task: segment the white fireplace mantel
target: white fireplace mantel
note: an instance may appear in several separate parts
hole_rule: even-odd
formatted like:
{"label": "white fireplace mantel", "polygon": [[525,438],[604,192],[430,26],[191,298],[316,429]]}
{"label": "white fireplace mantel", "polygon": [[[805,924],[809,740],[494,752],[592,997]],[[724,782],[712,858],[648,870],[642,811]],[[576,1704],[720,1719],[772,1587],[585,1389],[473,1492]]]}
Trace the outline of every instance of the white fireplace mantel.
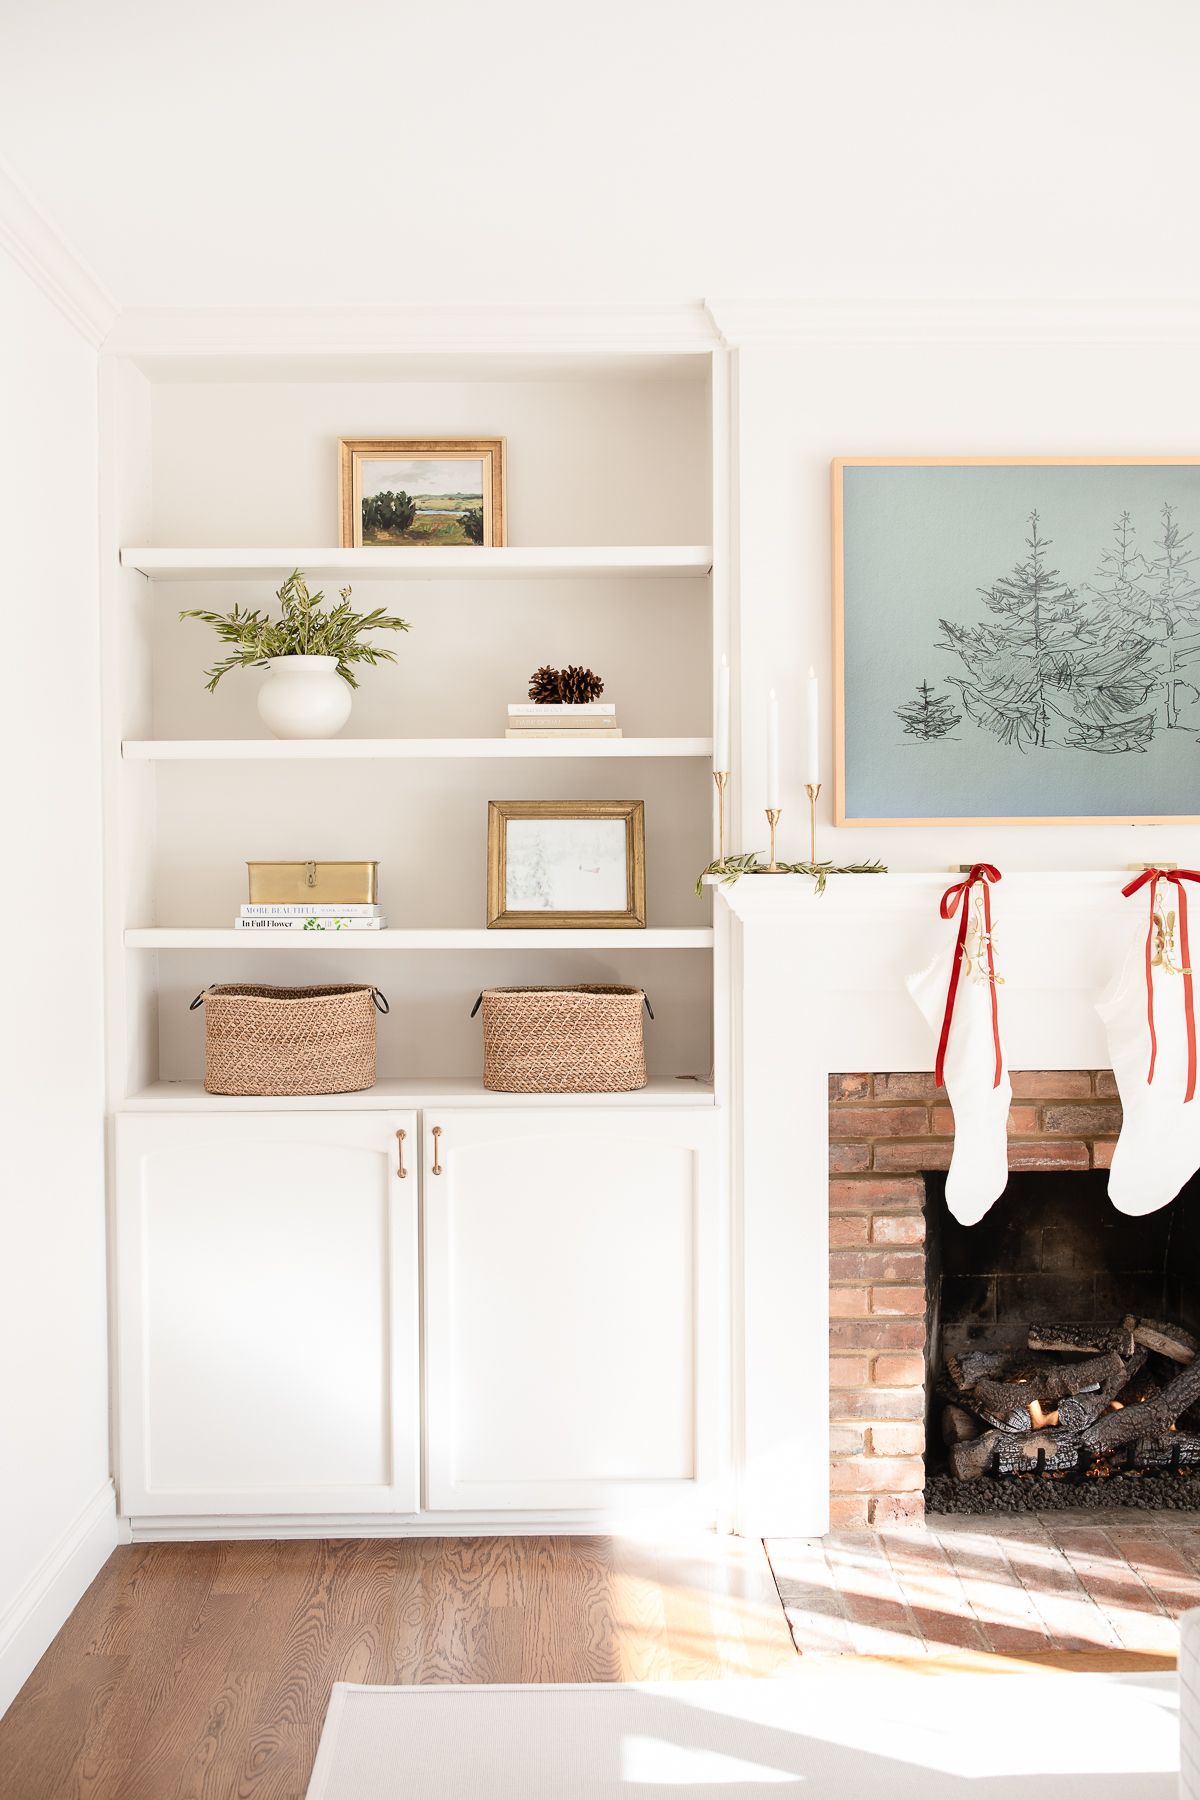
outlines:
{"label": "white fireplace mantel", "polygon": [[[905,981],[951,939],[957,924],[939,919],[939,897],[958,876],[946,873],[830,877],[822,895],[805,876],[746,877],[716,889],[720,961],[728,975],[734,1266],[734,1460],[740,1470],[737,1524],[746,1535],[807,1536],[828,1529],[828,1074],[835,1071],[932,1069],[934,1036],[907,993]],[[1094,1003],[1147,915],[1147,896],[1121,897],[1129,870],[1008,875],[992,891],[1004,1050],[1010,1068],[1106,1067],[1110,1061]]]}

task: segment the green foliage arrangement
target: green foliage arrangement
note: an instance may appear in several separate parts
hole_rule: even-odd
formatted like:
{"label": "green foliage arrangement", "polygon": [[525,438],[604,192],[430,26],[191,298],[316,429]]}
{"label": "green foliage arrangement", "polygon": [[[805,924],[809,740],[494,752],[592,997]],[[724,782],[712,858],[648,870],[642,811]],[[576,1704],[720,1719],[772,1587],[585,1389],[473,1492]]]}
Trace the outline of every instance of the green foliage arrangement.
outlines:
{"label": "green foliage arrangement", "polygon": [[362,641],[364,634],[375,631],[409,631],[408,623],[379,609],[364,615],[354,612],[349,604],[352,588],[341,588],[339,603],[326,612],[319,609],[324,593],[309,594],[304,574],[297,569],[277,592],[283,615],[276,621],[255,609],[234,608],[227,615],[198,609],[181,611],[180,620],[195,618],[209,625],[222,641],[236,648],[207,671],[207,690],[213,693],[224,674],[236,667],[264,667],[272,658],[309,655],[337,657],[337,673],[353,688],[359,687],[350,665],[396,660],[395,652]]}

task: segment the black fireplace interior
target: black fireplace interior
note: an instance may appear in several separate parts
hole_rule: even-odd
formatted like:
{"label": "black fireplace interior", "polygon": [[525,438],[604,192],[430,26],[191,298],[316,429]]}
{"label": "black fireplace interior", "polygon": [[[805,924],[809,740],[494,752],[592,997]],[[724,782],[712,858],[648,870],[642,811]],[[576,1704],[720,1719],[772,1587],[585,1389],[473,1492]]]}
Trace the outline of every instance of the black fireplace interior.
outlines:
{"label": "black fireplace interior", "polygon": [[[933,1486],[946,1480],[954,1421],[945,1410],[966,1370],[978,1374],[984,1356],[1011,1353],[1012,1362],[983,1372],[1006,1382],[1038,1382],[1019,1358],[1053,1362],[1055,1352],[1030,1351],[1030,1328],[1041,1327],[1063,1362],[1112,1351],[1114,1344],[1140,1358],[1138,1390],[1112,1385],[1120,1407],[1160,1395],[1182,1368],[1189,1338],[1200,1338],[1200,1176],[1190,1183],[1171,1205],[1138,1218],[1118,1213],[1107,1197],[1107,1172],[1043,1171],[1011,1174],[1006,1192],[979,1224],[967,1228],[954,1219],[946,1206],[944,1174],[926,1176],[927,1385],[927,1473]],[[1034,1440],[1020,1407],[1007,1427],[1003,1418],[975,1419],[980,1438],[999,1422],[998,1447],[1015,1458],[1019,1435],[1041,1451],[1035,1462],[1015,1461],[1024,1474],[1079,1479],[1087,1462],[1091,1473],[1110,1472],[1102,1457],[1079,1455],[1077,1467],[1069,1471],[1066,1436],[1052,1413],[1049,1430]],[[1185,1346],[1171,1357],[1105,1336],[1132,1319],[1168,1324]],[[1200,1424],[1200,1402],[1162,1429],[1183,1433],[1184,1461]],[[978,1503],[986,1504],[984,1490],[1002,1485],[992,1480],[967,1484]],[[1135,1448],[1127,1443],[1111,1472],[1128,1472]],[[1082,1390],[1079,1405],[1105,1389],[1103,1374],[1097,1386]],[[1180,1453],[1172,1441],[1171,1473],[1178,1477]],[[1005,1473],[998,1460],[988,1462],[989,1478]],[[1063,1411],[1064,1425],[1076,1403],[1073,1399]]]}

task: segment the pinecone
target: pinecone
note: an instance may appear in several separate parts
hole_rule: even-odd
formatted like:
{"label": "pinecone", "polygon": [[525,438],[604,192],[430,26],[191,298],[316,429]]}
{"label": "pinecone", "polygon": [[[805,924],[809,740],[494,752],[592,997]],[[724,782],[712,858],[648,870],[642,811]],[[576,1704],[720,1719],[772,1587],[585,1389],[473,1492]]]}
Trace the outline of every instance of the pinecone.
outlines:
{"label": "pinecone", "polygon": [[558,697],[562,702],[581,705],[597,700],[604,690],[604,681],[590,669],[576,665],[571,665],[561,671],[558,678]]}
{"label": "pinecone", "polygon": [[546,664],[537,669],[531,678],[528,693],[529,699],[538,704],[548,704],[557,702],[560,698],[560,672]]}

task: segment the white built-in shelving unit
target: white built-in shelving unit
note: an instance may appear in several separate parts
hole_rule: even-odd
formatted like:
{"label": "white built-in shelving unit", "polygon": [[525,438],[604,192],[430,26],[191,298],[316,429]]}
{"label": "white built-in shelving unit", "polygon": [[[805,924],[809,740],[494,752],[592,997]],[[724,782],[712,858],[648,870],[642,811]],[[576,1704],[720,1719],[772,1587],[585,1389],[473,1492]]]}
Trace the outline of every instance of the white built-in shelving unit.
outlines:
{"label": "white built-in shelving unit", "polygon": [[[106,879],[117,1469],[120,1507],[137,1537],[589,1530],[655,1513],[709,1526],[729,1517],[734,1434],[730,1262],[737,1241],[728,1161],[728,940],[696,878],[713,856],[713,672],[728,644],[727,355],[708,323],[651,310],[582,324],[576,349],[539,313],[520,348],[408,343],[412,320],[146,319],[141,348],[128,327],[101,359]],[[295,567],[328,590],[349,586],[409,622],[392,663],[365,669],[343,736],[313,743],[269,739],[255,712],[261,672],[235,671],[204,691],[219,640],[183,610],[265,606]],[[637,929],[487,929],[486,816],[490,799],[644,801],[648,924]],[[287,985],[369,982],[391,1003],[379,1020],[377,1084],[362,1093],[237,1099],[205,1092],[201,989],[231,980]],[[505,436],[509,544],[456,550],[337,548],[337,438]],[[477,996],[484,986],[585,982],[637,985],[650,997],[648,1086],[629,1093],[514,1095],[485,1090]],[[235,930],[249,859],[378,859],[386,931],[285,933]],[[506,739],[507,710],[541,663],[598,669],[625,735],[600,742]]]}
{"label": "white built-in shelving unit", "polygon": [[[627,981],[648,989],[657,1017],[647,1029],[653,1084],[627,1103],[712,1104],[713,1089],[675,1078],[709,1073],[714,1059],[711,896],[692,891],[712,847],[712,669],[726,643],[724,583],[724,353],[720,346],[507,353],[317,351],[277,356],[269,345],[217,356],[179,341],[169,355],[128,345],[103,359],[105,654],[112,1100],[117,1109],[168,1090],[184,1096],[203,1074],[202,1023],[186,1004],[208,982],[236,979],[371,979],[389,994],[393,1011],[379,1023],[380,1084],[454,1082],[454,1093],[474,1097],[481,1067],[480,1028],[469,1007],[482,985],[580,980]],[[399,660],[364,672],[346,733],[330,741],[270,739],[254,711],[260,674],[235,671],[209,696],[202,673],[220,651],[207,627],[177,618],[182,609],[264,605],[296,566],[327,588],[370,583],[370,601],[410,620],[410,633],[387,641]],[[493,798],[643,798],[646,808],[649,927],[641,931],[487,930],[484,915],[487,800]],[[502,435],[507,439],[509,542],[496,548],[336,548],[338,436]],[[250,858],[378,858],[388,930],[265,937],[232,929]],[[602,672],[625,736],[600,742],[506,739],[505,711],[540,662],[584,661]]]}

